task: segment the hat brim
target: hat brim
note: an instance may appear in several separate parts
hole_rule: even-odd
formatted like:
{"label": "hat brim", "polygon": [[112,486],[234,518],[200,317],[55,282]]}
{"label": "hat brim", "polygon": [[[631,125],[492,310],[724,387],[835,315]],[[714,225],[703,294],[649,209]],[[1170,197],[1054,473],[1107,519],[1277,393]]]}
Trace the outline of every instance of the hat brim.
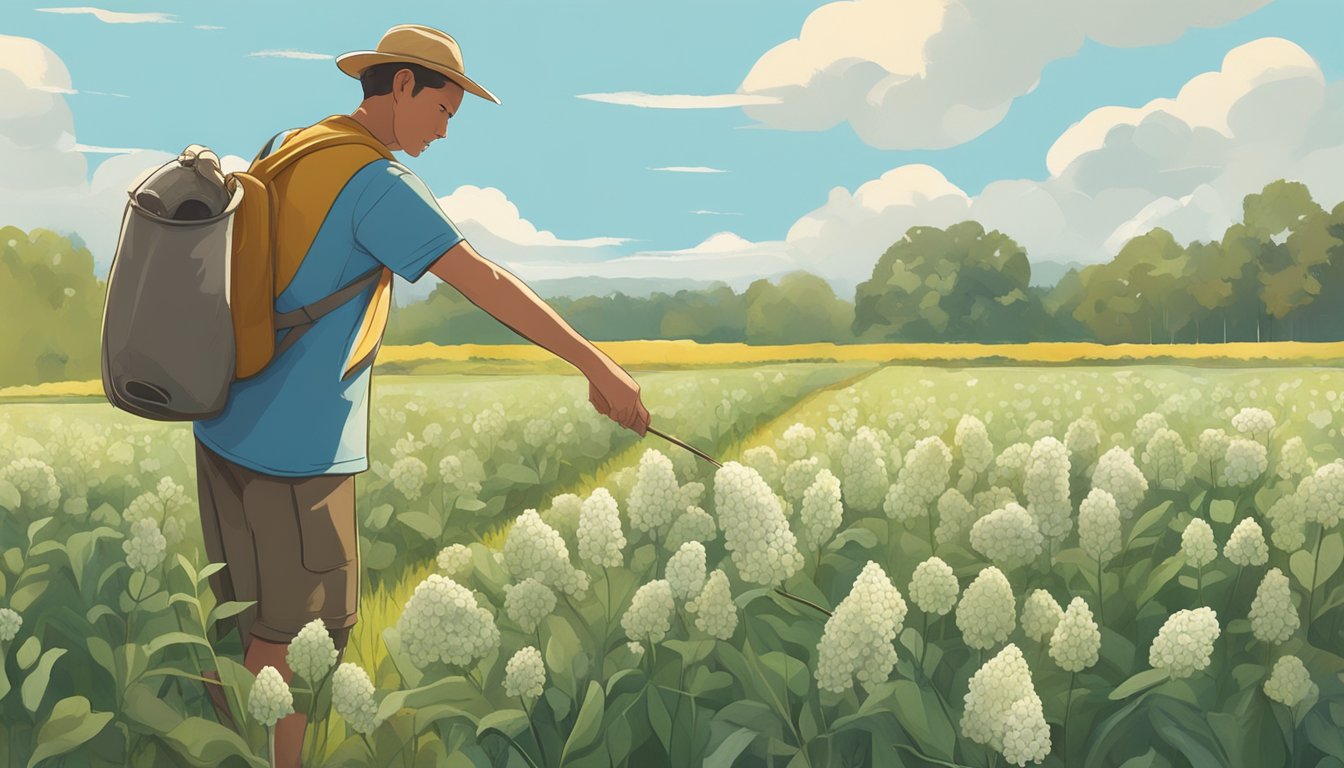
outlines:
{"label": "hat brim", "polygon": [[458,84],[466,91],[497,104],[501,103],[500,99],[488,90],[464,74],[432,61],[409,55],[384,53],[373,51],[357,51],[344,54],[336,58],[336,64],[340,70],[351,77],[358,79],[364,70],[376,64],[396,62],[414,63],[444,75]]}

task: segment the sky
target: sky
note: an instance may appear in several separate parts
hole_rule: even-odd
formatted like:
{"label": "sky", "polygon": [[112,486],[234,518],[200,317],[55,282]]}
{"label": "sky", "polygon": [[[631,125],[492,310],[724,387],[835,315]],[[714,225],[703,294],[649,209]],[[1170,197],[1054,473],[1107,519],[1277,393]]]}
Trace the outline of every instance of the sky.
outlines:
{"label": "sky", "polygon": [[[225,170],[242,170],[272,133],[354,111],[362,97],[358,82],[336,68],[335,56],[374,48],[388,27],[408,22],[436,27],[459,41],[467,73],[502,99],[497,105],[468,94],[443,139],[417,158],[395,154],[424,181],[477,250],[524,280],[586,276],[721,279],[740,291],[752,280],[804,269],[828,278],[845,297],[907,228],[975,219],[1016,239],[1044,276],[1052,264],[1105,262],[1132,236],[1163,225],[1184,242],[1217,238],[1240,215],[1243,196],[1278,178],[1301,180],[1327,209],[1344,200],[1344,60],[1336,31],[1344,27],[1344,3],[1337,0],[959,0],[746,0],[663,3],[598,2],[323,2],[320,20],[309,3],[241,1],[211,4],[153,0],[83,6],[7,1],[0,8],[0,223],[78,233],[106,276],[129,189],[189,144],[206,144],[225,158]],[[398,280],[398,303],[426,294],[438,280],[431,275],[413,287]]]}

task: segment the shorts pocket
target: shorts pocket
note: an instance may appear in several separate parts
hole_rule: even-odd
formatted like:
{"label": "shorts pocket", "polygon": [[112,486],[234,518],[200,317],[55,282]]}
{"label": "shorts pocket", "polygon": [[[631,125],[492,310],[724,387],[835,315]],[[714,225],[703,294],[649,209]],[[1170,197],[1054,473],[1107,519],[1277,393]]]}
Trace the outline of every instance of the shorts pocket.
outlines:
{"label": "shorts pocket", "polygon": [[357,534],[353,476],[324,476],[306,479],[292,486],[300,536],[301,562],[307,570],[317,572],[329,571],[352,562],[356,558]]}

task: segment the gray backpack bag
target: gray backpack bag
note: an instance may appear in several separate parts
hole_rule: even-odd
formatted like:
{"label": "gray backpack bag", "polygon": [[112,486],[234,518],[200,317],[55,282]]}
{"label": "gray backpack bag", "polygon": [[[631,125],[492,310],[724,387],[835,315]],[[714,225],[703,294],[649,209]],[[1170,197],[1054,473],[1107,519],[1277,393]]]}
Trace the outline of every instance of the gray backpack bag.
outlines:
{"label": "gray backpack bag", "polygon": [[[108,280],[101,341],[102,377],[106,397],[115,408],[156,421],[195,421],[217,417],[227,404],[230,385],[235,381],[236,348],[230,298],[230,280],[235,216],[243,202],[245,190],[270,195],[265,182],[279,173],[281,165],[266,179],[249,178],[246,185],[221,173],[216,153],[194,144],[130,191]],[[271,359],[288,349],[320,318],[351,299],[378,280],[381,267],[369,271],[325,298],[288,313],[274,313],[275,329],[288,329]],[[253,162],[265,156],[275,141],[274,136]],[[260,210],[269,210],[274,227],[274,204],[264,204]]]}

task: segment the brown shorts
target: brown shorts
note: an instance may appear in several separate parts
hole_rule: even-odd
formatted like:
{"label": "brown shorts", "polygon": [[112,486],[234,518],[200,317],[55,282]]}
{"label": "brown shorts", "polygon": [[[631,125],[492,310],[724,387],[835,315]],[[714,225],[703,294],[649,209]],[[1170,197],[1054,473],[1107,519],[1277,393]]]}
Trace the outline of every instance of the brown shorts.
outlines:
{"label": "brown shorts", "polygon": [[[276,643],[289,643],[308,622],[321,617],[340,652],[344,649],[350,628],[357,622],[360,574],[355,499],[355,474],[285,477],[259,473],[219,456],[196,439],[196,458],[202,531],[208,561],[228,564],[208,578],[218,604],[227,601],[258,601],[233,619],[246,650],[251,635]],[[220,635],[227,633],[230,625],[221,620]]]}

